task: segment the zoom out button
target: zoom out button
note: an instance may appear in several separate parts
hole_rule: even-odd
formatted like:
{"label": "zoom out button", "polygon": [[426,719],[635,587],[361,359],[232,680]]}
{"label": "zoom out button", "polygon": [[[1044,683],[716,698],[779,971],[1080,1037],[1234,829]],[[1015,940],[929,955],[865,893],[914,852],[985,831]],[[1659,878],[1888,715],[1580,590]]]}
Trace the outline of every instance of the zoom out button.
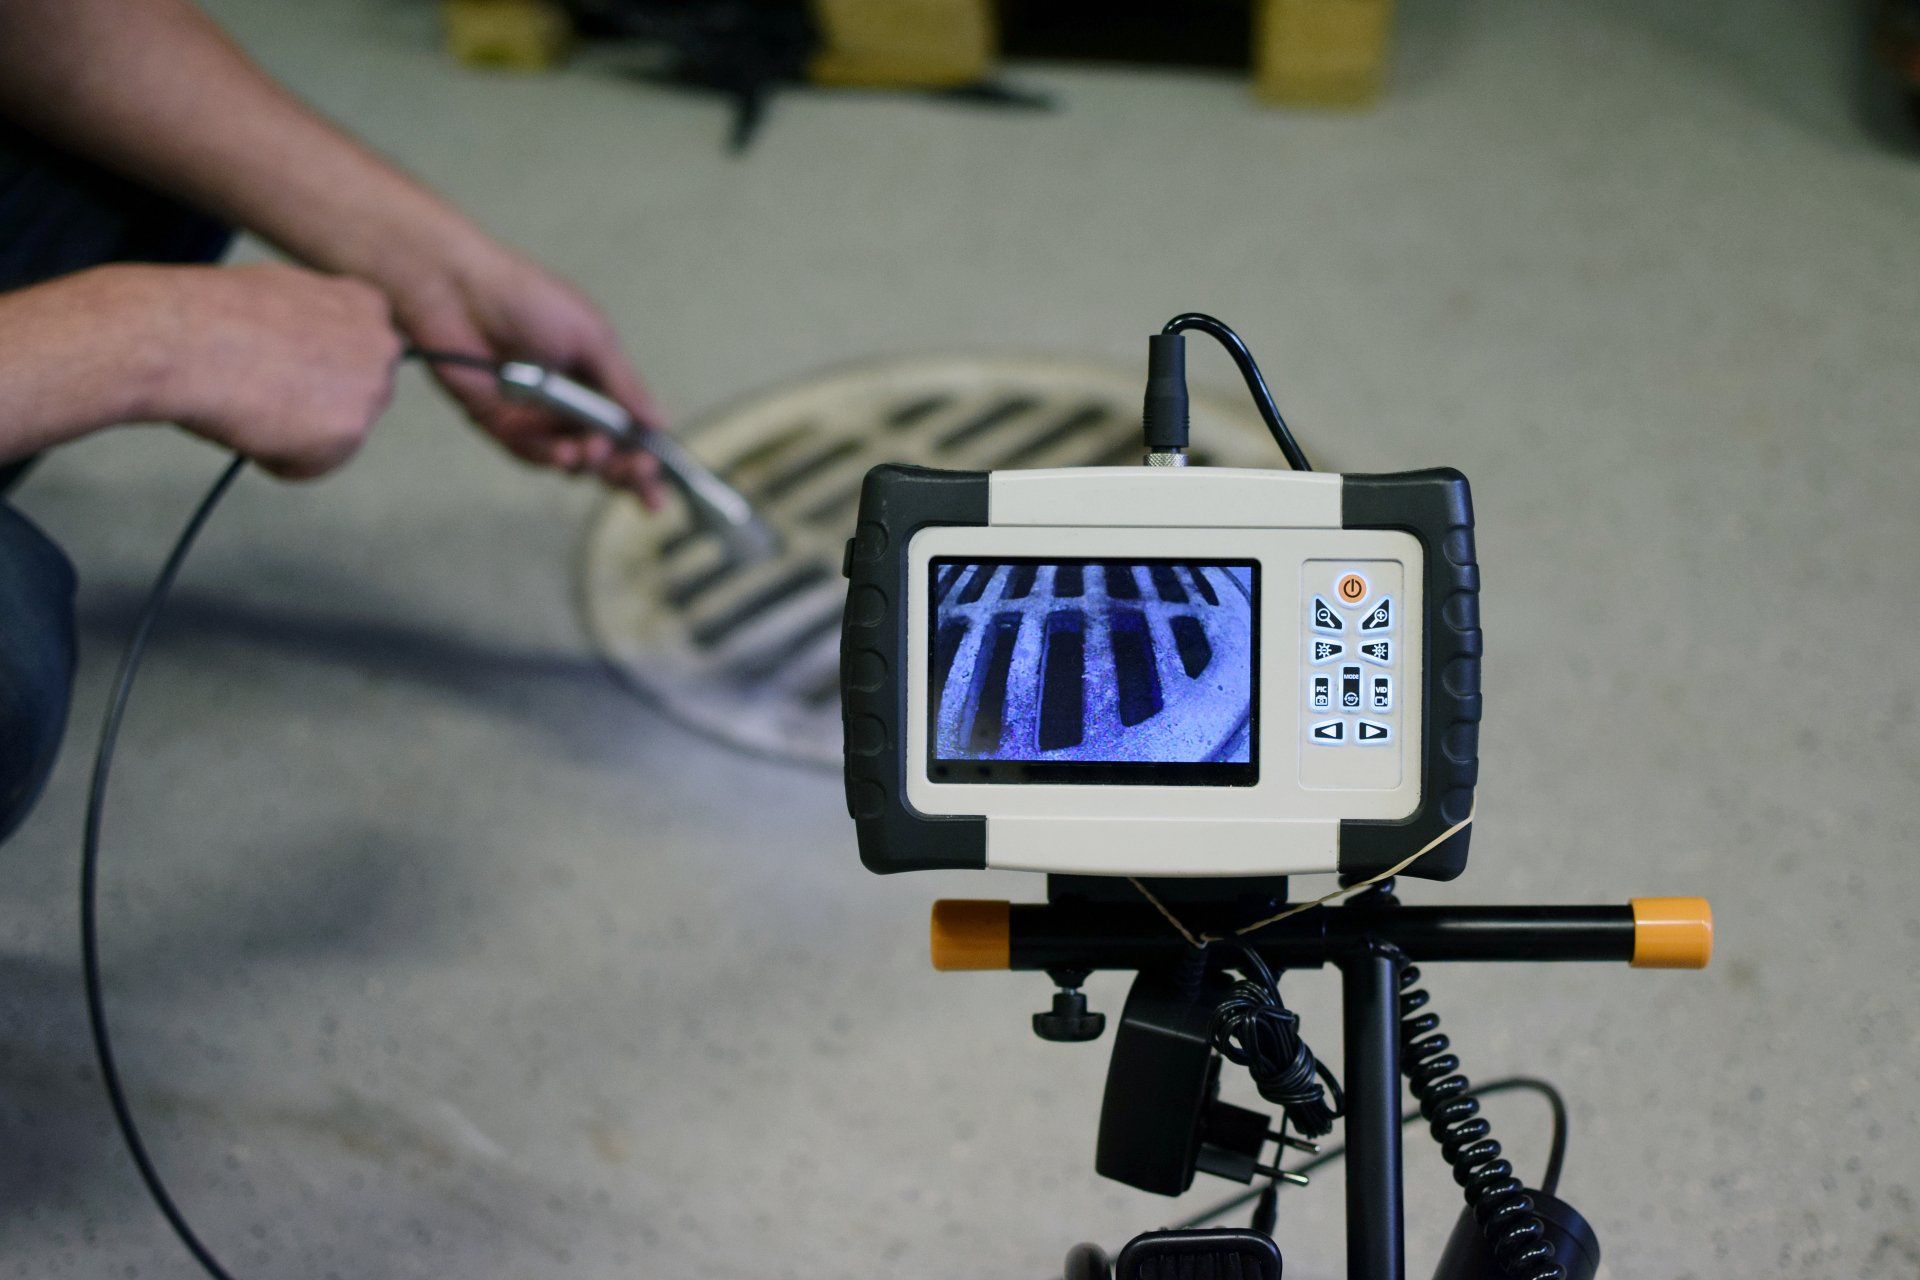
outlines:
{"label": "zoom out button", "polygon": [[1311,605],[1311,624],[1314,629],[1325,632],[1338,633],[1344,629],[1344,621],[1338,613],[1322,596],[1315,595]]}

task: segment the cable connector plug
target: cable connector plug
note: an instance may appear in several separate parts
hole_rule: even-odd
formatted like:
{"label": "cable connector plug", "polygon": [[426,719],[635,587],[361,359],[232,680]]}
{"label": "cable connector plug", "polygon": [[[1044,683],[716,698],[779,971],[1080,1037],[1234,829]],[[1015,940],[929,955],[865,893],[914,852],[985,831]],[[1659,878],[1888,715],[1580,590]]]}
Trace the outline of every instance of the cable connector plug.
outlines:
{"label": "cable connector plug", "polygon": [[1178,332],[1150,335],[1148,369],[1143,409],[1143,431],[1146,449],[1146,464],[1150,466],[1186,466],[1190,424],[1184,336]]}

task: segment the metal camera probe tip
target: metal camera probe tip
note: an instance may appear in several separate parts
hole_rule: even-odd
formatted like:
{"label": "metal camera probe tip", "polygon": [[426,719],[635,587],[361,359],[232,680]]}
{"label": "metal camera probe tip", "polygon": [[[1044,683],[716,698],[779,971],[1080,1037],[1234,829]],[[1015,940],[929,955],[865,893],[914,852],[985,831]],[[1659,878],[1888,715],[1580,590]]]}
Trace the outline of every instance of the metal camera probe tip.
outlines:
{"label": "metal camera probe tip", "polygon": [[642,424],[615,401],[555,371],[533,363],[512,361],[499,365],[498,378],[504,392],[514,398],[538,404],[568,416],[609,437],[624,448],[644,449],[658,461],[664,474],[685,500],[698,524],[721,538],[733,557],[746,562],[780,555],[785,541],[741,493],[686,450],[671,435]]}

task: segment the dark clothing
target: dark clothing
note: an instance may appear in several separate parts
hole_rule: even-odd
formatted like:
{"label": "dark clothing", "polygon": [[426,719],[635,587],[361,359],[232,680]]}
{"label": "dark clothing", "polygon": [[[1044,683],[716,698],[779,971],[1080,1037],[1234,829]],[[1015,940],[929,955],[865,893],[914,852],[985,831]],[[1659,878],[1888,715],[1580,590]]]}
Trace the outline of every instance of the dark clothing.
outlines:
{"label": "dark clothing", "polygon": [[123,261],[188,264],[215,262],[225,254],[233,236],[231,228],[160,195],[73,158],[0,124],[0,291],[12,290],[106,262]]}
{"label": "dark clothing", "polygon": [[[219,260],[231,242],[232,231],[214,220],[0,125],[0,293],[108,262],[207,263]],[[74,571],[61,550],[3,499],[31,465],[32,458],[0,466],[0,840],[5,840],[26,816],[54,762],[66,720],[74,666]]]}
{"label": "dark clothing", "polygon": [[65,555],[30,522],[0,500],[0,841],[4,841],[26,816],[56,756],[65,724],[75,663],[74,572]]}

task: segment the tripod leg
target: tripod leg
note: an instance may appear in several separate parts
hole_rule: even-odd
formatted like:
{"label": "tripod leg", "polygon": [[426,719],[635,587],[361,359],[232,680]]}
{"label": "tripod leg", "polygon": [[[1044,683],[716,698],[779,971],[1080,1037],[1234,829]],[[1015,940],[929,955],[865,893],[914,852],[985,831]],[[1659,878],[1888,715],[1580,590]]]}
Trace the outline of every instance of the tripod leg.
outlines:
{"label": "tripod leg", "polygon": [[1397,1005],[1399,957],[1371,952],[1343,961],[1347,1167],[1347,1247],[1349,1280],[1405,1280],[1401,1131],[1401,1097]]}

